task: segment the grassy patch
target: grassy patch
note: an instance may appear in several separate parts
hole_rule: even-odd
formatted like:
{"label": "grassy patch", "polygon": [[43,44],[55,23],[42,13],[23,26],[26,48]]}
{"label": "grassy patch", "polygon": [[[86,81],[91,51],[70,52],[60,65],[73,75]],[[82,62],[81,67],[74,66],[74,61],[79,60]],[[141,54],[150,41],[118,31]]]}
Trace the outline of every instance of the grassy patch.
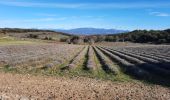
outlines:
{"label": "grassy patch", "polygon": [[31,40],[20,40],[13,37],[5,36],[7,37],[0,37],[0,46],[7,45],[18,45],[31,44],[36,44],[45,43],[43,41],[39,40],[35,41]]}
{"label": "grassy patch", "polygon": [[12,67],[9,65],[5,65],[5,66],[0,68],[0,71],[2,71],[6,73],[8,72],[13,73],[19,73],[17,69],[13,67]]}
{"label": "grassy patch", "polygon": [[[60,69],[64,67],[68,64],[66,63],[64,64],[62,64],[55,67],[44,69],[30,66],[26,67],[14,67],[7,65],[1,68],[0,71],[7,72],[5,73],[10,73],[27,74],[38,75],[55,76],[61,77],[59,76],[66,77],[86,77],[96,79],[103,80],[107,80],[123,82],[132,81],[132,80],[129,76],[125,75],[122,72],[120,75],[116,75],[116,76],[112,74],[105,73],[102,69],[100,71],[100,67],[94,71],[87,70],[83,69],[83,64],[80,64],[76,69],[72,70],[62,70]],[[82,60],[82,61],[86,61],[84,60],[86,59]]]}

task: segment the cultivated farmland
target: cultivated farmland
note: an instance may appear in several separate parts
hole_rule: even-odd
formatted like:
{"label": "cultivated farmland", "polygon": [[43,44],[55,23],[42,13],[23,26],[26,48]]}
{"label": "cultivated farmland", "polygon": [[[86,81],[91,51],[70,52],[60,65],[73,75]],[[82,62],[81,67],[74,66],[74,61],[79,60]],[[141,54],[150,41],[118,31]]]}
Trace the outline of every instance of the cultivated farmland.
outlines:
{"label": "cultivated farmland", "polygon": [[[58,44],[51,43],[47,44],[43,44],[15,45],[0,46],[0,65],[1,71],[6,72],[12,72],[24,74],[34,74],[58,76],[74,77],[94,78],[108,81],[109,80],[118,82],[122,81],[127,82],[136,80],[138,81],[142,80],[142,82],[150,83],[155,85],[170,86],[170,78],[169,80],[170,74],[170,46],[164,45],[151,45],[129,46],[114,46],[92,45],[86,45]],[[102,92],[101,95],[105,95]],[[86,82],[90,85],[91,83]],[[80,84],[81,82],[76,84]],[[107,99],[108,97],[104,98]]]}
{"label": "cultivated farmland", "polygon": [[103,72],[106,74],[113,74],[113,77],[121,74],[122,73],[133,76],[133,77],[138,78],[143,78],[141,79],[149,78],[154,79],[154,77],[162,77],[162,81],[163,80],[169,77],[170,77],[170,46],[152,46],[154,45],[148,46],[130,46],[122,47],[100,46],[77,45],[58,44],[43,44],[39,45],[23,45],[1,46],[0,49],[0,64],[1,68],[8,67],[6,68],[17,69],[21,69],[23,68],[31,70],[37,69],[44,70],[53,70],[53,72],[57,71],[58,72],[65,72],[65,70],[74,72],[74,70],[78,71],[83,72],[83,69],[86,72]]}

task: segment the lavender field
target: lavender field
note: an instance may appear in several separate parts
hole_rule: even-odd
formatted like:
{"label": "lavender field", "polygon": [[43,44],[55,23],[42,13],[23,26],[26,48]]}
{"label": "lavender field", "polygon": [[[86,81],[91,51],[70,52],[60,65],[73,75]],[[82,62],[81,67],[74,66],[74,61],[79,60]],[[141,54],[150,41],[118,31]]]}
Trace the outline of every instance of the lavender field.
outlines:
{"label": "lavender field", "polygon": [[94,77],[114,80],[118,79],[122,80],[129,76],[137,79],[149,81],[153,83],[159,84],[168,85],[166,81],[170,82],[168,78],[170,75],[170,46],[162,45],[155,45],[125,46],[114,46],[92,45],[79,45],[57,44],[43,44],[39,45],[18,45],[0,46],[0,63],[1,69],[9,70],[11,71],[13,70],[21,72],[34,72],[36,71],[41,73],[42,71],[49,74],[62,74],[62,75],[70,73],[73,75],[82,76],[82,75]]}
{"label": "lavender field", "polygon": [[[70,95],[74,99],[84,98],[99,99],[99,98],[108,99],[115,99],[116,93],[120,93],[118,97],[123,99],[127,98],[136,98],[136,94],[142,99],[143,95],[147,96],[146,99],[150,98],[165,99],[169,98],[169,87],[170,79],[169,81],[170,73],[170,58],[169,54],[170,46],[164,45],[138,45],[126,44],[126,46],[101,45],[97,44],[98,45],[80,45],[66,44],[44,43],[46,44],[12,45],[4,45],[0,46],[0,67],[1,77],[3,77],[0,82],[1,86],[0,90],[8,92],[0,92],[3,99],[7,97],[17,99],[25,97],[29,99],[38,98],[46,99],[51,97],[51,93],[56,96],[52,98],[68,99]],[[87,92],[89,91],[93,92],[94,84],[98,86],[95,89],[97,97]],[[89,94],[85,96],[82,91],[83,87],[87,88],[86,92]],[[12,87],[17,87],[12,90],[8,90],[5,86]],[[151,96],[149,91],[154,91],[155,95]],[[106,87],[101,84],[104,84],[110,87],[106,91]],[[38,87],[30,90],[28,89],[33,86]],[[133,90],[139,90],[143,92],[133,92]],[[67,93],[67,92],[71,87],[72,92]],[[51,90],[59,90],[59,95],[58,92],[54,92]],[[45,85],[47,92],[44,91],[44,84]],[[99,96],[105,94],[101,90],[106,92],[105,96]],[[163,91],[159,94],[158,90]],[[123,91],[127,93],[125,96]],[[55,88],[50,87],[55,85]],[[107,95],[112,94],[111,97]],[[54,82],[55,79],[58,83]],[[116,91],[121,88],[122,90]],[[37,83],[37,82],[41,81],[41,83]],[[75,87],[72,84],[76,84]],[[69,86],[66,89],[65,86]],[[127,90],[129,91],[125,91],[125,87]],[[27,96],[31,94],[31,97]],[[13,83],[15,77],[15,82]],[[114,91],[111,90],[114,88]],[[22,81],[18,80],[22,79]],[[35,85],[39,84],[39,86]],[[132,89],[132,85],[134,86]],[[53,77],[46,77],[51,76]],[[66,95],[63,94],[70,94]]]}

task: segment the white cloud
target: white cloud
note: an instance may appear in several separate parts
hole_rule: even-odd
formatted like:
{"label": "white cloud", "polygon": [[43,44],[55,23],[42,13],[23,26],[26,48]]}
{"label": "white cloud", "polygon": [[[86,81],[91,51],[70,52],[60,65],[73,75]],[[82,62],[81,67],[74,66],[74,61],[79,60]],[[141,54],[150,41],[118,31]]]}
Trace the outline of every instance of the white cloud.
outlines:
{"label": "white cloud", "polygon": [[89,9],[104,9],[117,8],[121,9],[130,8],[151,8],[168,7],[169,9],[170,5],[170,2],[139,2],[119,3],[115,2],[111,3],[48,3],[32,2],[26,2],[10,1],[0,1],[0,4],[3,5],[11,6],[26,7],[34,7],[51,8],[72,8]]}
{"label": "white cloud", "polygon": [[72,4],[58,3],[45,3],[31,2],[24,2],[10,1],[0,1],[0,4],[9,6],[13,6],[26,7],[37,7],[52,8],[77,8],[82,6],[85,4]]}
{"label": "white cloud", "polygon": [[169,17],[170,15],[169,13],[157,12],[150,12],[150,15],[158,16],[163,17]]}
{"label": "white cloud", "polygon": [[29,23],[40,22],[44,22],[57,21],[61,21],[67,19],[66,17],[63,17],[59,18],[47,18],[33,19],[26,19],[20,20],[22,19],[18,20],[15,19],[11,20],[12,19],[8,20],[0,20],[1,23]]}

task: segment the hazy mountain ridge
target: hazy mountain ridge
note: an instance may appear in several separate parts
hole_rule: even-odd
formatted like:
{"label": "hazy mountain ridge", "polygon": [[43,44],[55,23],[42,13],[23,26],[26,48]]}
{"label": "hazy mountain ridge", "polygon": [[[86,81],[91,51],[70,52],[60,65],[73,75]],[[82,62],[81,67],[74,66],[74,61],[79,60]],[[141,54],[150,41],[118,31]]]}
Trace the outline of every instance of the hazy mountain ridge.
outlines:
{"label": "hazy mountain ridge", "polygon": [[123,30],[111,29],[97,28],[78,28],[74,29],[70,29],[68,30],[60,29],[55,29],[55,31],[60,32],[61,32],[77,35],[90,35],[103,34],[101,35],[110,34],[115,34],[119,33],[130,32],[127,30]]}

